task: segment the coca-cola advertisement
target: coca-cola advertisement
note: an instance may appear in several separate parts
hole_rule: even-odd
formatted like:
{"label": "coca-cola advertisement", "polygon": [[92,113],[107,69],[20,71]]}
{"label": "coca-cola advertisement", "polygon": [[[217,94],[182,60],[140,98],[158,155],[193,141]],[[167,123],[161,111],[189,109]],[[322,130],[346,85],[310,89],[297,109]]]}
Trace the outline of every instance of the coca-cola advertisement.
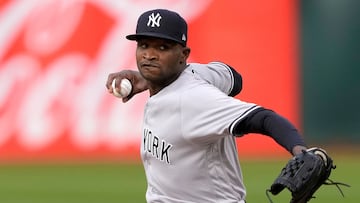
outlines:
{"label": "coca-cola advertisement", "polygon": [[[145,92],[136,95],[126,103],[108,93],[105,84],[109,73],[128,69],[137,70],[135,56],[136,43],[128,40],[124,37],[135,32],[137,17],[146,10],[154,8],[164,8],[181,13],[188,23],[189,28],[188,45],[191,49],[189,62],[207,63],[211,61],[222,61],[234,67],[243,77],[243,91],[235,97],[242,100],[254,102],[277,111],[299,126],[298,110],[297,35],[296,27],[295,1],[262,1],[260,9],[257,1],[226,1],[204,0],[199,1],[181,0],[148,1],[142,0],[44,0],[5,0],[0,3],[0,160],[96,158],[140,159],[138,154],[141,141],[141,128],[144,106],[149,94]],[[287,153],[268,137],[259,135],[249,135],[238,139],[238,150],[249,156],[270,151],[274,155]]]}

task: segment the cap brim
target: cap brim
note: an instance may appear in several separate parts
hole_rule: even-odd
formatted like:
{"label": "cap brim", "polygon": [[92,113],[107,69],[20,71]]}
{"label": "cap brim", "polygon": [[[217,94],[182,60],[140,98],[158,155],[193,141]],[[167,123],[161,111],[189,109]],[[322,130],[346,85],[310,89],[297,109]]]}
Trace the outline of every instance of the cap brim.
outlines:
{"label": "cap brim", "polygon": [[184,41],[180,41],[174,38],[164,35],[163,35],[159,33],[147,32],[145,33],[141,33],[129,35],[126,36],[126,39],[131,40],[137,40],[142,38],[151,37],[159,38],[164,39],[170,40],[176,42],[185,46],[185,42]]}

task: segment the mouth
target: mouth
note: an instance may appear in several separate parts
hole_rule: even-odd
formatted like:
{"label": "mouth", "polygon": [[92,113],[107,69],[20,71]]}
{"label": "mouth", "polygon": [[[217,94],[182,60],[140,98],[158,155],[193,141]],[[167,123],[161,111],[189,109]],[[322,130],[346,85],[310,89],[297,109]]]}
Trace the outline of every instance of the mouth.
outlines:
{"label": "mouth", "polygon": [[158,64],[149,62],[142,62],[141,64],[140,62],[140,67],[143,68],[149,69],[153,68],[157,68],[160,66]]}
{"label": "mouth", "polygon": [[154,76],[159,74],[160,70],[160,66],[158,64],[151,62],[141,62],[139,67],[139,70],[142,74],[144,76],[146,75],[148,77],[154,77]]}

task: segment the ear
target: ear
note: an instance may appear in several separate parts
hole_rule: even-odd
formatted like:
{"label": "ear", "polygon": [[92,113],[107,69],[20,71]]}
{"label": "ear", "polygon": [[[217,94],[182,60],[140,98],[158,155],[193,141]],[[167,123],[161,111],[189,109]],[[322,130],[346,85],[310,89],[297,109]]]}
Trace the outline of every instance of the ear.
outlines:
{"label": "ear", "polygon": [[185,63],[186,61],[187,60],[189,56],[191,51],[190,48],[186,47],[183,47],[182,53],[183,57],[182,55],[183,59],[182,59]]}

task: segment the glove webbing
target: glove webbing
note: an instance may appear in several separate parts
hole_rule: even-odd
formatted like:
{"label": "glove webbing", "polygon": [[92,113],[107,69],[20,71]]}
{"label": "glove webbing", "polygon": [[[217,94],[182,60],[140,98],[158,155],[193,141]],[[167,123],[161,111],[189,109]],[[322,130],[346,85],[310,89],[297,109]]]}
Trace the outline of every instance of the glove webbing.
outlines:
{"label": "glove webbing", "polygon": [[[335,182],[332,180],[328,178],[326,183],[325,181],[323,184],[326,185],[335,185],[342,196],[345,197],[344,193],[343,192],[339,186],[339,185],[348,187],[352,187],[350,185],[343,183],[339,182]],[[269,195],[270,191],[271,193],[270,189],[267,189],[266,191],[266,195],[270,203],[274,203],[270,197],[270,193]],[[316,197],[311,197],[314,198]]]}

